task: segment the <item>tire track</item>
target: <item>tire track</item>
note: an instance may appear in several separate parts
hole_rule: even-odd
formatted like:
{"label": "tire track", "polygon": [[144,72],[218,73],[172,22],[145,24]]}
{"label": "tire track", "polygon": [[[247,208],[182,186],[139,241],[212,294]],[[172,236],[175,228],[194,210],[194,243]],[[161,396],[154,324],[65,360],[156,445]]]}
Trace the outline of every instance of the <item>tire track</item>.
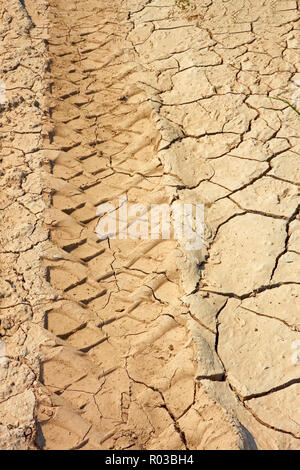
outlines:
{"label": "tire track", "polygon": [[129,203],[170,203],[172,196],[164,188],[164,168],[155,156],[162,143],[162,138],[155,125],[152,108],[142,87],[143,69],[136,60],[136,53],[126,37],[132,25],[126,21],[128,13],[121,2],[111,5],[97,1],[76,1],[71,4],[58,0],[51,2],[50,16],[51,26],[49,42],[50,65],[49,76],[49,106],[52,122],[45,144],[47,155],[51,161],[49,178],[52,190],[52,208],[46,218],[54,247],[45,254],[49,280],[59,293],[46,314],[46,327],[54,338],[43,346],[42,380],[45,386],[39,405],[38,418],[40,429],[39,446],[46,449],[62,448],[125,449],[196,449],[239,448],[243,446],[243,437],[239,429],[221,407],[210,400],[195,382],[197,371],[196,350],[188,328],[188,311],[180,300],[182,293],[176,261],[177,243],[167,240],[98,240],[95,231],[98,220],[96,213],[98,205],[108,201],[116,205],[119,197],[126,195]]}

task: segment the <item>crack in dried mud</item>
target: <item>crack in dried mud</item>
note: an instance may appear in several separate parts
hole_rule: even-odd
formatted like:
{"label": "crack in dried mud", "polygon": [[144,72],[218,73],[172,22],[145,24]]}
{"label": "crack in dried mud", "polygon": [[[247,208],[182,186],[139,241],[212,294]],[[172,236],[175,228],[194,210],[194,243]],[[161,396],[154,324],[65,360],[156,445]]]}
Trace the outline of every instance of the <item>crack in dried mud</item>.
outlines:
{"label": "crack in dried mud", "polygon": [[[226,2],[213,0],[181,10],[173,0],[167,5],[161,0],[120,1],[109,5],[103,1],[11,0],[8,5],[1,3],[3,50],[2,76],[6,86],[6,103],[1,105],[1,213],[3,229],[1,235],[0,333],[5,343],[7,362],[0,391],[0,448],[27,449],[299,449],[300,429],[294,416],[299,408],[299,364],[292,363],[292,346],[299,338],[299,162],[299,118],[286,104],[271,98],[275,95],[289,100],[299,77],[299,2],[290,0],[270,6],[261,0]],[[124,207],[119,198],[126,195],[129,204],[171,204],[175,201],[205,205],[205,237],[203,249],[190,252],[175,240],[97,239],[98,205],[109,202],[114,205],[116,214]]]}

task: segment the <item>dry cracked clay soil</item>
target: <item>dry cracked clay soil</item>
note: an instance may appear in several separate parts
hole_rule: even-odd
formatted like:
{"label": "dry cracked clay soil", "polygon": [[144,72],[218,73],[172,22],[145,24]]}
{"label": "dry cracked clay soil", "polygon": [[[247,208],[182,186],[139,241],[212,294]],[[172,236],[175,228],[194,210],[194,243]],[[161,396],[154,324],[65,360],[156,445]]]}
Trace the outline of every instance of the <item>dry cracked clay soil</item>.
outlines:
{"label": "dry cracked clay soil", "polygon": [[[0,449],[96,449],[133,450],[300,449],[300,222],[299,218],[300,144],[300,0],[37,0],[0,0],[1,15],[0,116],[0,215]],[[195,248],[173,236],[123,236],[125,231],[99,237],[99,227],[105,224],[101,207],[110,207],[108,227],[117,215],[130,234],[141,231],[152,207],[169,207],[173,215],[176,207],[204,208],[202,245]],[[138,204],[141,209],[126,222],[120,214]]]}

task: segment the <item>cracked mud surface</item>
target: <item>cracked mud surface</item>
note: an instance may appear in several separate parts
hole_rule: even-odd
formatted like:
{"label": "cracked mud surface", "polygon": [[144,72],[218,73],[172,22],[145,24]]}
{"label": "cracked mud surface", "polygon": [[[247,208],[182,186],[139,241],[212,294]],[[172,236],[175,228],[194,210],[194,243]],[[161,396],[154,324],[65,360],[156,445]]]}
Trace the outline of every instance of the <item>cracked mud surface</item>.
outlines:
{"label": "cracked mud surface", "polygon": [[[0,448],[101,449],[299,449],[300,427],[299,404],[300,370],[293,346],[299,339],[299,116],[285,103],[269,98],[277,95],[291,102],[294,83],[299,82],[299,5],[297,1],[238,1],[204,0],[183,9],[173,1],[105,1],[13,0],[2,5],[1,77],[6,87],[6,103],[1,106],[1,292],[0,333],[7,352],[0,385]],[[118,207],[119,197],[126,195],[129,203],[157,204],[177,201],[205,205],[205,243],[201,251],[187,251],[174,240],[99,240],[96,234],[98,205],[107,201]]]}

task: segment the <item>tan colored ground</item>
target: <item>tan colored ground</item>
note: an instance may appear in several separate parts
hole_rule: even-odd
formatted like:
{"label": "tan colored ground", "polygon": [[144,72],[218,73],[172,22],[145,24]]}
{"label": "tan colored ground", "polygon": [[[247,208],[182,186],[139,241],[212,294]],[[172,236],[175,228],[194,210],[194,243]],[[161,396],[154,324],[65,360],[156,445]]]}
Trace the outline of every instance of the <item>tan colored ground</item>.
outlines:
{"label": "tan colored ground", "polygon": [[[280,96],[292,102],[300,82],[299,6],[296,1],[253,0],[181,2],[170,0],[138,0],[106,2],[102,0],[11,0],[2,4],[1,78],[6,85],[6,104],[1,105],[1,288],[0,334],[7,353],[0,365],[0,449],[300,449],[300,364],[297,359],[300,324],[299,315],[299,116],[287,105],[268,96]],[[99,219],[95,212],[102,201],[116,204],[121,195],[127,195],[129,203],[171,203],[175,200],[205,205],[205,243],[202,251],[187,251],[174,240],[99,240],[95,232]]]}

